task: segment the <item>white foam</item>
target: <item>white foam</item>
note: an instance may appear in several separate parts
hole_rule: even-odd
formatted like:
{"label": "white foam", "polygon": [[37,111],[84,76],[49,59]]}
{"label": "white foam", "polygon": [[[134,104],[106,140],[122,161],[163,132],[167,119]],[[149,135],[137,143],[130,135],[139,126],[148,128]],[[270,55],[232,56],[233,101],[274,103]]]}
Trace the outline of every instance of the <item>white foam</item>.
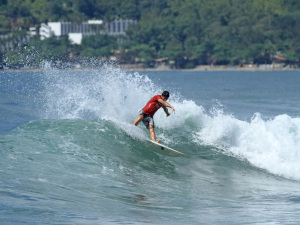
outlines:
{"label": "white foam", "polygon": [[195,143],[208,144],[223,148],[228,153],[247,160],[253,165],[260,168],[265,169],[271,173],[295,180],[300,180],[300,118],[292,118],[287,115],[280,115],[271,120],[266,121],[262,119],[260,114],[255,114],[251,121],[252,122],[241,121],[229,115],[224,115],[222,112],[208,118],[202,123],[202,127],[194,136]]}

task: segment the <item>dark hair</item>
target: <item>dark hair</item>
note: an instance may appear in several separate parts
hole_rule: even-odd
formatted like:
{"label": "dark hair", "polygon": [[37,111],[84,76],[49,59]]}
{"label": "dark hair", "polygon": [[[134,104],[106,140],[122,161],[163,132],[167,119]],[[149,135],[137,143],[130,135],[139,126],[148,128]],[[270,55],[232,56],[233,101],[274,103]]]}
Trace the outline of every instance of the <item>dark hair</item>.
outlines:
{"label": "dark hair", "polygon": [[169,92],[168,91],[164,91],[162,94],[162,96],[167,97],[165,98],[169,98]]}

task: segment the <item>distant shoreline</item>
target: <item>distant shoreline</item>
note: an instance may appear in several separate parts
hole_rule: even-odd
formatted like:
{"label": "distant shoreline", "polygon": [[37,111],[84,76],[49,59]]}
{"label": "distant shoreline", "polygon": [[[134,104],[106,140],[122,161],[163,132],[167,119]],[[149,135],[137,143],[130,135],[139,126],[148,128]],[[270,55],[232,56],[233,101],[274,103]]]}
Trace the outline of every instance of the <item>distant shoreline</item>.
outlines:
{"label": "distant shoreline", "polygon": [[[194,68],[188,69],[172,69],[168,66],[161,66],[154,68],[144,68],[144,67],[140,65],[124,64],[120,64],[122,65],[118,65],[121,70],[128,71],[138,71],[136,72],[145,71],[160,72],[167,71],[180,71],[203,72],[216,71],[214,72],[222,71],[226,71],[253,72],[257,71],[262,72],[283,71],[289,72],[290,71],[300,71],[300,68],[281,67],[279,68],[263,67],[252,66],[254,67],[226,66],[198,66]],[[0,70],[0,73],[11,72],[40,72],[44,70],[40,69],[3,69],[5,70]],[[70,70],[78,71],[85,70],[90,70],[89,68],[75,68]],[[92,67],[91,70],[94,70]]]}
{"label": "distant shoreline", "polygon": [[248,65],[243,67],[237,66],[211,66],[207,65],[203,66],[198,66],[194,68],[188,69],[172,69],[168,66],[161,66],[154,68],[145,68],[134,65],[120,65],[121,69],[126,70],[147,71],[252,71],[281,71],[299,71],[299,68],[283,67],[271,67],[271,65],[260,65],[258,68],[255,64],[251,67]]}

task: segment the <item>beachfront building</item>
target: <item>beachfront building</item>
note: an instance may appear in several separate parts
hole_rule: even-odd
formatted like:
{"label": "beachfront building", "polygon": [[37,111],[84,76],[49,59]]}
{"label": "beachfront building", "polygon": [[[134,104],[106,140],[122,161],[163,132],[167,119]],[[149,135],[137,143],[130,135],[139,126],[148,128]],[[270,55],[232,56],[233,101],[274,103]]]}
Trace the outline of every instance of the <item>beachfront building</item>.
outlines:
{"label": "beachfront building", "polygon": [[54,36],[58,38],[67,35],[71,43],[80,45],[83,37],[100,33],[105,34],[118,36],[117,40],[120,43],[124,41],[123,37],[128,26],[137,22],[136,20],[124,19],[117,19],[110,22],[104,22],[101,20],[90,20],[79,24],[75,24],[70,22],[53,22],[43,23],[38,27],[30,27],[27,34],[16,37],[11,34],[0,35],[0,53],[3,52],[13,51],[17,49],[21,46],[26,43],[32,38],[38,35],[42,41],[46,39]]}
{"label": "beachfront building", "polygon": [[[131,24],[135,24],[137,21],[133,20],[125,19],[127,20],[120,19],[105,23],[101,20],[90,20],[86,22],[82,22],[81,24],[76,24],[69,22],[54,22],[42,23],[39,31],[40,39],[43,40],[49,38],[53,36],[60,37],[68,34],[68,37],[73,44],[81,44],[82,38],[85,36],[93,35],[101,33],[111,35],[119,35],[117,36],[125,35],[126,28]],[[119,42],[122,42],[122,39],[120,37]]]}

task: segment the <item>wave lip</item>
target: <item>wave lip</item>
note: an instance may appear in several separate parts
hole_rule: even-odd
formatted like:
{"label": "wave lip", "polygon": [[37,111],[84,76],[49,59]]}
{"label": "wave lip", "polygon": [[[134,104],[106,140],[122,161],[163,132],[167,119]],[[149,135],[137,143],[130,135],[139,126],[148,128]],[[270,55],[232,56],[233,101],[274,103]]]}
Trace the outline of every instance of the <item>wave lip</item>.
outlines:
{"label": "wave lip", "polygon": [[266,121],[262,119],[260,114],[258,113],[254,115],[250,122],[242,121],[239,120],[230,115],[225,115],[222,113],[218,113],[215,115],[208,118],[203,124],[202,128],[195,137],[195,141],[216,146],[220,148],[226,153],[234,156],[240,159],[249,161],[253,165],[259,168],[264,169],[273,174],[285,177],[289,179],[300,180],[300,123],[300,118],[292,118],[287,115],[281,115],[277,116],[273,119]]}

